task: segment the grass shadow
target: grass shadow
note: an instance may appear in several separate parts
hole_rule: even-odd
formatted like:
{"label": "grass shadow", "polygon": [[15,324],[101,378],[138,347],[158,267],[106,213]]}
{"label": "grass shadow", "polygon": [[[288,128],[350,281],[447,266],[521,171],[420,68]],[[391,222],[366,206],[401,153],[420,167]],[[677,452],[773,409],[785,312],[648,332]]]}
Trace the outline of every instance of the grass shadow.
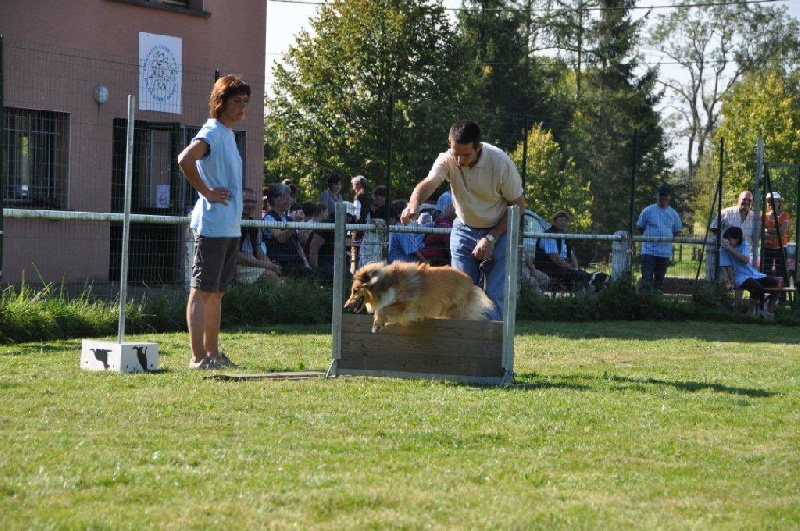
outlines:
{"label": "grass shadow", "polygon": [[[555,381],[527,381],[541,376],[534,373],[518,375],[517,383],[504,387],[510,390],[565,389],[580,390],[589,390],[601,387],[598,382],[622,384],[619,390],[623,389],[627,390],[641,388],[648,385],[669,386],[681,391],[696,392],[706,390],[738,396],[745,396],[753,398],[768,398],[776,395],[777,393],[761,389],[753,388],[733,387],[718,383],[687,381],[670,381],[653,378],[633,378],[617,376],[573,376],[555,375],[548,377]],[[590,382],[595,381],[594,385],[582,383],[570,383],[569,380],[582,380]]]}

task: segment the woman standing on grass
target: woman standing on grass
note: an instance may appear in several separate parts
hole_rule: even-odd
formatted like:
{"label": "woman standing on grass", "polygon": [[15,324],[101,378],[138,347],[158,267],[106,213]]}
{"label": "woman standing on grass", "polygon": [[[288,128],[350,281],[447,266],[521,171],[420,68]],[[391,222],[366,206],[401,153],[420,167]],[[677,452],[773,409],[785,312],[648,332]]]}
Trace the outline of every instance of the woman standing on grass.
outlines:
{"label": "woman standing on grass", "polygon": [[[727,289],[747,289],[750,293],[750,298],[748,302],[748,317],[759,317],[758,309],[762,304],[766,288],[774,288],[778,286],[778,279],[770,277],[753,268],[749,260],[749,245],[743,239],[742,229],[738,227],[730,227],[724,231],[721,241],[720,258],[720,266],[724,268],[727,276]],[[771,297],[767,306],[762,312],[762,316],[767,319],[774,319],[775,297]]]}
{"label": "woman standing on grass", "polygon": [[217,79],[209,98],[209,119],[178,157],[178,162],[188,182],[200,194],[192,212],[190,225],[194,234],[195,244],[190,291],[186,313],[192,356],[189,367],[199,369],[214,369],[237,366],[219,348],[218,339],[221,321],[221,300],[234,277],[241,233],[240,223],[243,209],[242,184],[242,162],[232,127],[244,118],[251,91],[250,86],[236,76],[228,75]]}

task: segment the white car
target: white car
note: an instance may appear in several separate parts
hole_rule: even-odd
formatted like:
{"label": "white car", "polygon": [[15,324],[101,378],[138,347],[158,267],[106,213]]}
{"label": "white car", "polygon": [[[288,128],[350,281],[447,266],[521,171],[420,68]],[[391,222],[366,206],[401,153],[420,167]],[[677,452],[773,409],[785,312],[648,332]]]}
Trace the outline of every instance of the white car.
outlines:
{"label": "white car", "polygon": [[[525,210],[523,217],[523,222],[524,232],[544,232],[550,228],[551,224],[539,215],[530,210]],[[523,244],[527,252],[533,261],[535,254],[536,245],[538,241],[538,238],[525,236],[523,234]]]}

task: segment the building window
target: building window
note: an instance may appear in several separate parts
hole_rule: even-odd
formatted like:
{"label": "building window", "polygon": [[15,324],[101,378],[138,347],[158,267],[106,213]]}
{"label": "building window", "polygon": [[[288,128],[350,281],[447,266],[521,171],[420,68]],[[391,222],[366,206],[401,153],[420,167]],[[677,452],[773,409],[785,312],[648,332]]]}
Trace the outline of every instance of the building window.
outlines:
{"label": "building window", "polygon": [[6,205],[13,207],[23,207],[57,209],[65,208],[68,161],[68,143],[69,119],[67,114],[54,112],[11,108],[5,108],[4,120],[5,140],[3,147],[3,168],[5,189],[3,191]]}

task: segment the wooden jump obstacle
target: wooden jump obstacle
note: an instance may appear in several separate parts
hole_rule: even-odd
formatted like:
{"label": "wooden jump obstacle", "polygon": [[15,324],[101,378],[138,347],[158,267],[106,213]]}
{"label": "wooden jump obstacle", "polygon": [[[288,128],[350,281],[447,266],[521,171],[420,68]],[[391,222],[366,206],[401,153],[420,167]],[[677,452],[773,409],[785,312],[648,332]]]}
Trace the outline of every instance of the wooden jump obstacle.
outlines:
{"label": "wooden jump obstacle", "polygon": [[365,314],[343,314],[344,294],[344,270],[345,214],[343,205],[337,205],[335,220],[335,249],[332,333],[333,337],[332,360],[326,376],[354,375],[413,378],[454,381],[487,385],[505,385],[514,383],[514,340],[517,290],[517,251],[520,231],[518,207],[509,207],[508,218],[505,300],[506,304],[503,321],[473,321],[434,319],[403,325],[390,325],[375,333],[371,332],[373,316]]}

